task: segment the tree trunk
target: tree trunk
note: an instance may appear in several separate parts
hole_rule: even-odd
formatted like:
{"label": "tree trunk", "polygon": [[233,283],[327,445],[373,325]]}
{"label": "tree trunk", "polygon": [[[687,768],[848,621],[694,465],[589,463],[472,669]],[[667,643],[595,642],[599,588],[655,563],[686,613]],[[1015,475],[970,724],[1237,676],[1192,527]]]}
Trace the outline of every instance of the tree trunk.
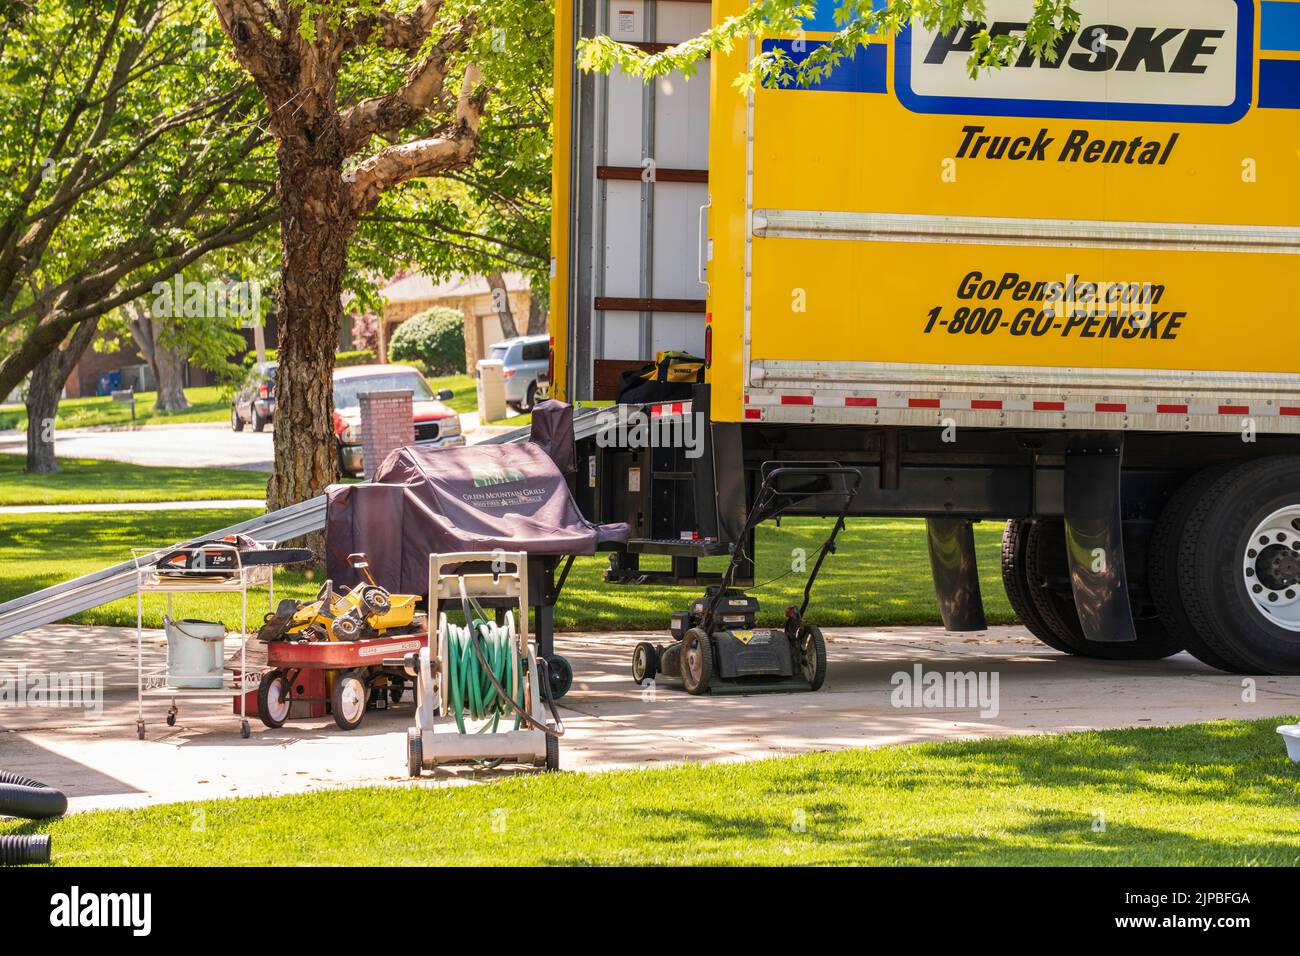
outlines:
{"label": "tree trunk", "polygon": [[542,310],[538,297],[532,295],[529,301],[528,335],[537,335],[546,333],[548,328],[548,314]]}
{"label": "tree trunk", "polygon": [[46,474],[60,471],[55,455],[54,432],[54,422],[66,374],[62,375],[61,351],[56,349],[43,358],[32,371],[25,404],[28,418],[26,456],[26,472],[34,474]]}
{"label": "tree trunk", "polygon": [[337,446],[333,430],[332,374],[343,315],[341,299],[348,241],[355,224],[345,195],[341,160],[328,149],[293,149],[282,144],[278,150],[279,170],[277,193],[280,204],[282,267],[277,306],[279,342],[274,439],[274,472],[268,484],[268,508],[273,510],[318,496],[336,479]]}
{"label": "tree trunk", "polygon": [[129,311],[131,316],[128,325],[137,349],[153,371],[157,391],[155,405],[155,411],[175,411],[190,407],[183,389],[183,380],[185,356],[181,350],[167,348],[161,345],[162,324],[139,305],[133,304]]}
{"label": "tree trunk", "polygon": [[26,401],[27,419],[26,472],[36,474],[46,474],[60,471],[55,454],[55,419],[64,384],[74,368],[93,341],[100,321],[96,318],[81,322],[63,346],[52,350],[32,370]]}
{"label": "tree trunk", "polygon": [[498,315],[503,336],[506,340],[519,336],[511,307],[504,277],[500,272],[489,273],[486,277],[492,296],[494,309]]}
{"label": "tree trunk", "polygon": [[156,346],[151,364],[157,384],[155,411],[176,411],[189,408],[189,403],[183,388],[185,355],[179,350]]}

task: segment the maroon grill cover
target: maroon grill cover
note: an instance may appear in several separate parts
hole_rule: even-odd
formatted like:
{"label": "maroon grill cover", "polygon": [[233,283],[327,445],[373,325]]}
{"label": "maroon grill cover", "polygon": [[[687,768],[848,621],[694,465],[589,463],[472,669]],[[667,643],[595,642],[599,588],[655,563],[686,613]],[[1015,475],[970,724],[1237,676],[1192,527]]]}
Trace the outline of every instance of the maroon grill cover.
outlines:
{"label": "maroon grill cover", "polygon": [[428,581],[428,557],[431,553],[521,551],[534,555],[591,555],[606,542],[626,542],[629,532],[627,524],[596,525],[582,516],[558,467],[543,447],[529,442],[439,449],[412,445],[395,450],[380,467],[373,483],[331,487],[327,494],[326,571],[337,584],[357,584],[358,575],[347,563],[348,553],[366,552],[375,581],[395,592],[425,595]]}

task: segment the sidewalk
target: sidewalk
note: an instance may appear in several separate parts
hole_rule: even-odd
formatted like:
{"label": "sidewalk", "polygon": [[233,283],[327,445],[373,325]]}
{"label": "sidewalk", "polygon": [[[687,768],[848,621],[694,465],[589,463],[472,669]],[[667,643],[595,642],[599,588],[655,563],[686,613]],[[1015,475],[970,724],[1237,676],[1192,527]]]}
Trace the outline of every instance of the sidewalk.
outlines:
{"label": "sidewalk", "polygon": [[[1019,627],[998,627],[978,635],[952,635],[937,628],[829,629],[829,676],[821,692],[754,696],[693,697],[667,684],[640,688],[629,678],[631,652],[638,639],[665,640],[664,634],[562,634],[556,648],[574,664],[575,684],[560,706],[566,732],[561,745],[561,768],[587,771],[661,766],[681,761],[724,762],[856,747],[1138,726],[1175,725],[1216,719],[1289,718],[1300,713],[1300,677],[1244,678],[1217,672],[1183,654],[1165,661],[1127,663],[1074,659],[1044,647]],[[135,641],[132,629],[53,625],[0,641],[0,681],[22,664],[29,674],[74,670],[104,674],[103,714],[0,705],[0,764],[67,791],[74,810],[369,785],[409,785],[405,763],[406,728],[414,721],[409,703],[368,714],[359,730],[345,734],[328,718],[295,722],[273,731],[253,720],[251,740],[241,740],[230,702],[181,702],[177,727],[165,726],[166,700],[146,704],[147,740],[136,740]],[[983,714],[975,707],[923,707],[910,697],[900,704],[898,674],[912,675],[918,666],[928,673],[997,675],[997,714]],[[473,775],[457,768],[423,776],[432,785],[467,782]],[[165,650],[159,631],[146,632],[147,662],[161,662]],[[256,641],[249,644],[250,661],[263,649]],[[1279,738],[1279,768],[1289,767]]]}

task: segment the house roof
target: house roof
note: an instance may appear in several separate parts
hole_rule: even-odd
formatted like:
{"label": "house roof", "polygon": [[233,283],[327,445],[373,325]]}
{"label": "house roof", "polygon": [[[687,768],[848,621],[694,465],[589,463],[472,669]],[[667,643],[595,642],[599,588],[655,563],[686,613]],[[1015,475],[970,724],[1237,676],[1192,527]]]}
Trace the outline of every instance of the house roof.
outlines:
{"label": "house roof", "polygon": [[[488,293],[490,289],[484,277],[455,275],[441,282],[434,282],[432,278],[422,273],[414,273],[396,280],[381,288],[381,293],[389,303],[418,302],[440,299],[451,299]],[[512,292],[527,291],[530,287],[528,278],[519,272],[503,273],[507,291]]]}

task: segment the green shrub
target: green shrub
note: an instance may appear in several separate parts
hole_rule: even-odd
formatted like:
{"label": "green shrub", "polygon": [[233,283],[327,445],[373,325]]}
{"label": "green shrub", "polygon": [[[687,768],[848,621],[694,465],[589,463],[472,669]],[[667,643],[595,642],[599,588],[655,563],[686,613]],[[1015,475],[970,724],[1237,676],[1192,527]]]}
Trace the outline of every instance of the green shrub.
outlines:
{"label": "green shrub", "polygon": [[465,372],[464,316],[459,310],[441,307],[435,307],[406,320],[394,331],[389,347],[389,358],[395,361],[421,361],[429,375],[438,376]]}
{"label": "green shrub", "polygon": [[375,360],[375,353],[369,349],[338,352],[335,357],[335,367],[343,367],[374,364]]}

